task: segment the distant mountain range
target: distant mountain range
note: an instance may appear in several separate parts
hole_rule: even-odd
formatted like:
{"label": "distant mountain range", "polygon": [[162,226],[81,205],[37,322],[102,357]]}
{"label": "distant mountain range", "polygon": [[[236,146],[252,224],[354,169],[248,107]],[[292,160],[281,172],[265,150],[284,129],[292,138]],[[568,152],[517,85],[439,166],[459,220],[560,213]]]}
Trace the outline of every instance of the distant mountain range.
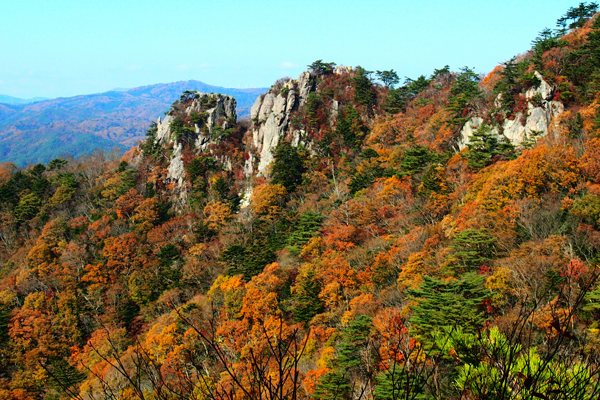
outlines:
{"label": "distant mountain range", "polygon": [[[158,84],[128,89],[119,89],[103,93],[39,101],[34,103],[35,99],[24,100],[0,95],[0,127],[0,162],[10,161],[20,166],[32,163],[45,162],[65,154],[76,156],[88,153],[96,149],[110,150],[116,147],[126,150],[143,138],[151,122],[167,111],[172,103],[179,98],[184,90],[220,93],[233,96],[237,101],[238,117],[248,115],[252,105],[259,95],[266,92],[267,88],[241,89],[225,88],[206,84],[199,81],[191,80],[164,84]],[[5,103],[4,99],[13,100]]]}
{"label": "distant mountain range", "polygon": [[26,104],[33,103],[41,101],[48,100],[48,98],[41,97],[37,97],[29,99],[22,99],[6,95],[1,95],[0,93],[0,103],[9,104]]}

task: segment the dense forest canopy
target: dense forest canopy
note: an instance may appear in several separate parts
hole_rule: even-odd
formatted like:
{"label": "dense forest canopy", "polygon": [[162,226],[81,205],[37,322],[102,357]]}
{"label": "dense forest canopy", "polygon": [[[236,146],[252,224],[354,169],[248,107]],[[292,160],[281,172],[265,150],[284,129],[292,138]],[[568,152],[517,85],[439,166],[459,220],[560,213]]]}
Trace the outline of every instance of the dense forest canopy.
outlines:
{"label": "dense forest canopy", "polygon": [[[123,156],[102,153],[20,169],[8,162],[0,165],[0,399],[68,399],[594,399],[600,397],[600,288],[597,281],[600,245],[600,21],[595,3],[580,3],[558,20],[556,29],[544,29],[532,43],[531,50],[504,63],[483,77],[468,66],[453,72],[447,65],[402,84],[397,72],[337,67],[333,62],[314,61],[302,81],[283,79],[275,83],[266,96],[292,101],[305,88],[305,98],[285,109],[291,125],[272,152],[273,160],[264,174],[252,170],[256,132],[268,123],[260,109],[251,122],[217,110],[224,98],[185,91],[163,119],[149,128],[146,139]],[[552,117],[546,132],[531,128],[518,140],[510,139],[509,129],[527,125],[537,109]],[[175,180],[174,159],[181,160],[182,180]],[[465,140],[466,127],[473,133]]]}

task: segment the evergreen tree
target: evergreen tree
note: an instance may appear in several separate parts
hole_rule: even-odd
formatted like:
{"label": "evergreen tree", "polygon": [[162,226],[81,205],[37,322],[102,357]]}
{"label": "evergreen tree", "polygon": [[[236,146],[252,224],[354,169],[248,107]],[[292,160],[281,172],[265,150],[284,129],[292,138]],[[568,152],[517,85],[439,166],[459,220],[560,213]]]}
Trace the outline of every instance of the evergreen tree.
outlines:
{"label": "evergreen tree", "polygon": [[351,106],[347,106],[339,114],[335,131],[335,136],[342,138],[345,144],[351,147],[357,147],[360,145],[361,141],[365,135],[364,127],[361,120],[360,115],[356,109]]}
{"label": "evergreen tree", "polygon": [[313,393],[313,398],[320,400],[345,400],[351,398],[351,387],[348,380],[343,373],[335,371],[330,371],[322,377],[317,385],[315,390]]}
{"label": "evergreen tree", "polygon": [[451,122],[453,124],[462,126],[469,119],[468,114],[469,108],[475,99],[481,95],[481,92],[478,86],[479,81],[479,77],[470,67],[462,67],[460,73],[456,76],[455,81],[451,89],[451,95],[448,101],[448,110],[452,111],[455,115]]}
{"label": "evergreen tree", "polygon": [[324,62],[320,59],[312,63],[307,66],[310,72],[315,75],[320,76],[326,75],[332,73],[334,68],[337,65],[333,62]]}
{"label": "evergreen tree", "polygon": [[402,171],[412,175],[420,171],[424,168],[431,162],[435,155],[425,146],[418,145],[413,147],[406,150],[403,158],[401,163]]}
{"label": "evergreen tree", "polygon": [[562,17],[557,20],[557,25],[559,33],[562,35],[566,34],[568,29],[574,29],[583,27],[586,21],[595,15],[598,9],[598,4],[594,2],[586,3],[581,2],[577,7],[570,7],[566,13]]}
{"label": "evergreen tree", "polygon": [[299,276],[296,283],[295,292],[292,297],[293,301],[292,311],[297,321],[307,323],[311,321],[314,316],[325,311],[324,303],[319,297],[321,289],[321,284],[313,270],[309,270],[304,276]]}
{"label": "evergreen tree", "polygon": [[402,399],[421,400],[426,399],[425,388],[426,381],[423,375],[416,372],[407,370],[408,361],[405,365],[393,365],[390,369],[379,374],[376,379],[377,383],[374,390],[374,400],[398,400]]}
{"label": "evergreen tree", "polygon": [[376,71],[376,73],[379,79],[384,83],[385,87],[389,88],[398,83],[399,82],[399,78],[396,72],[392,69],[388,71]]}
{"label": "evergreen tree", "polygon": [[364,315],[360,315],[351,321],[340,331],[340,338],[336,346],[337,352],[337,356],[333,363],[333,370],[324,376],[318,384],[313,396],[318,399],[349,399],[351,395],[351,380],[356,381],[361,379],[368,379],[370,373],[367,369],[367,365],[371,364],[371,355],[368,350],[368,341],[370,332],[373,327],[372,319],[368,316]]}
{"label": "evergreen tree", "polygon": [[496,238],[488,233],[483,229],[478,230],[470,229],[464,229],[456,235],[452,248],[453,252],[446,259],[451,266],[452,271],[460,273],[474,270],[489,263],[495,255]]}
{"label": "evergreen tree", "polygon": [[292,246],[300,247],[306,244],[310,239],[316,235],[323,222],[323,217],[319,214],[310,210],[300,216],[296,225],[296,229],[291,234],[288,240],[289,245]]}
{"label": "evergreen tree", "polygon": [[473,273],[465,273],[460,279],[442,280],[429,276],[423,276],[423,281],[419,288],[408,291],[411,297],[417,304],[412,307],[412,315],[410,319],[415,333],[424,338],[436,331],[441,331],[445,328],[462,328],[464,332],[472,333],[477,331],[486,320],[480,304],[488,297],[488,290],[482,287],[486,277]]}
{"label": "evergreen tree", "polygon": [[302,182],[302,175],[305,169],[297,148],[287,141],[283,141],[274,149],[274,160],[271,172],[273,184],[282,184],[289,193],[294,191],[298,185]]}
{"label": "evergreen tree", "polygon": [[360,66],[355,67],[355,76],[351,77],[351,81],[353,84],[355,92],[355,101],[365,106],[370,110],[374,107],[376,97],[372,82],[371,83],[370,75],[373,71],[368,71]]}
{"label": "evergreen tree", "polygon": [[491,126],[483,123],[473,134],[469,139],[468,147],[468,151],[461,154],[468,160],[468,164],[471,169],[478,171],[491,163],[496,156],[502,156],[508,159],[515,158],[515,148],[503,135],[501,138],[493,132]]}

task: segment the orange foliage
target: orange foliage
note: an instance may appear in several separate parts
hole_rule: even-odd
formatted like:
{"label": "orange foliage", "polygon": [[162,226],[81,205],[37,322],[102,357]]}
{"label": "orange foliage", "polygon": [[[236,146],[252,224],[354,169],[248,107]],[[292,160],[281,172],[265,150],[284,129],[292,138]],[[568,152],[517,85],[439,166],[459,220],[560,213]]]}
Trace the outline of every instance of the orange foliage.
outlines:
{"label": "orange foliage", "polygon": [[518,159],[495,165],[484,171],[481,178],[475,183],[474,188],[478,191],[476,195],[477,202],[488,210],[497,210],[507,205],[509,201],[529,197],[536,198],[547,192],[559,192],[568,190],[575,186],[579,178],[579,162],[571,147],[557,146],[551,148],[544,144],[534,149],[525,151]]}

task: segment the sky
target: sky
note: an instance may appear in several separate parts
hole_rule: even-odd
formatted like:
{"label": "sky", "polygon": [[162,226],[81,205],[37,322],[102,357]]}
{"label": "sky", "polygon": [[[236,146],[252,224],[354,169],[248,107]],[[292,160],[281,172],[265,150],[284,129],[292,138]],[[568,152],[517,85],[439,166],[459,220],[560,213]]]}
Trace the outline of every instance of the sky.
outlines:
{"label": "sky", "polygon": [[194,79],[213,85],[239,88],[268,87],[281,77],[296,77],[317,59],[342,65],[360,65],[368,70],[394,70],[402,77],[416,78],[448,64],[455,71],[464,66],[475,68],[476,72],[485,73],[513,56],[528,51],[531,42],[544,27],[554,28],[556,20],[579,1],[541,0],[448,1],[436,0],[407,1],[361,0],[302,0],[289,1],[279,0],[247,1],[241,0],[195,1],[167,0],[4,0],[0,8],[0,93],[20,98],[43,97],[62,97],[102,92],[107,90]]}

